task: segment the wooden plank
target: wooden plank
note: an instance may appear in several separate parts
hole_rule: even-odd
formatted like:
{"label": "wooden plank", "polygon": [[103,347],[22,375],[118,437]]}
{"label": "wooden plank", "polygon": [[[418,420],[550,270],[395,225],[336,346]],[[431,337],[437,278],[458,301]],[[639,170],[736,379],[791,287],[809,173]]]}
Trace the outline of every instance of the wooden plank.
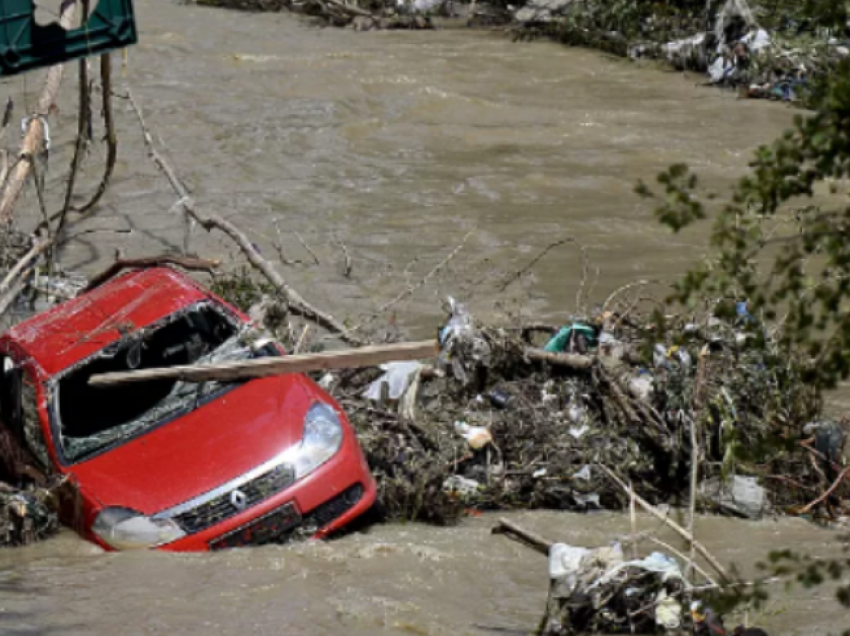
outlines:
{"label": "wooden plank", "polygon": [[179,366],[92,375],[88,384],[95,386],[105,386],[153,380],[180,380],[190,382],[219,381],[231,381],[265,377],[289,373],[297,373],[376,366],[385,362],[417,360],[435,357],[440,350],[435,340],[369,346],[350,350],[226,362],[213,364]]}

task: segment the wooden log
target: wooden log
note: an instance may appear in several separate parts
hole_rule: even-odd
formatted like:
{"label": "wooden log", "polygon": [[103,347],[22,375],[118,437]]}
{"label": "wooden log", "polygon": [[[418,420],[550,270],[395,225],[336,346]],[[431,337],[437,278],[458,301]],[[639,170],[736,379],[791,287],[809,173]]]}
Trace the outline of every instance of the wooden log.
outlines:
{"label": "wooden log", "polygon": [[213,364],[179,366],[92,375],[88,384],[95,386],[104,386],[154,380],[180,380],[188,382],[223,381],[232,381],[273,376],[288,373],[300,373],[374,366],[391,361],[416,360],[434,357],[439,351],[436,341],[423,341],[371,346],[350,350],[236,361]]}
{"label": "wooden log", "polygon": [[546,351],[542,349],[530,348],[525,349],[525,355],[531,360],[546,362],[554,366],[560,366],[580,370],[584,370],[588,369],[592,366],[594,358],[592,356],[576,354],[560,353],[554,353]]}
{"label": "wooden log", "polygon": [[[18,199],[31,172],[34,158],[42,150],[45,137],[45,131],[42,118],[46,118],[54,104],[60,87],[65,67],[60,64],[51,67],[48,71],[43,89],[32,117],[29,121],[19,154],[19,160],[8,175],[0,202],[0,224],[6,224],[12,219],[14,206]],[[61,4],[59,19],[60,26],[67,30],[73,27],[77,8],[77,0],[66,0]]]}
{"label": "wooden log", "polygon": [[519,541],[543,555],[548,555],[553,543],[549,541],[537,534],[527,530],[505,518],[500,518],[497,525],[490,531],[494,534],[503,534],[510,538]]}

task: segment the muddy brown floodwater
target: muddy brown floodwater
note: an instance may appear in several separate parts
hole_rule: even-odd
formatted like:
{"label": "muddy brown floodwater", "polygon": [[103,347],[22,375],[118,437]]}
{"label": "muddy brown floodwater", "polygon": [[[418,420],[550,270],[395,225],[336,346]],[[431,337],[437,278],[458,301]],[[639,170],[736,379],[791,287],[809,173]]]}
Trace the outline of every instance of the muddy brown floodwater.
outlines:
{"label": "muddy brown floodwater", "polygon": [[[698,79],[647,69],[587,51],[541,42],[514,44],[499,34],[466,31],[364,33],[316,28],[290,16],[241,14],[182,5],[173,0],[136,0],[141,38],[115,88],[131,87],[168,155],[191,187],[199,205],[237,220],[270,258],[278,259],[277,247],[296,263],[283,271],[308,297],[345,318],[390,300],[434,267],[469,233],[466,247],[412,300],[396,307],[401,325],[429,334],[440,314],[438,299],[451,292],[470,300],[478,315],[493,312],[492,272],[515,270],[554,239],[572,236],[587,246],[592,267],[600,267],[599,283],[587,286],[593,302],[637,277],[670,280],[704,251],[705,230],[673,238],[654,223],[650,208],[632,193],[637,179],[650,179],[670,163],[684,161],[697,168],[710,186],[721,189],[739,176],[753,148],[776,137],[791,121],[791,112],[780,105],[738,101],[728,94],[696,87]],[[494,519],[486,516],[446,530],[416,525],[387,525],[325,544],[236,551],[214,555],[104,554],[69,533],[27,549],[0,551],[0,634],[196,635],[449,634],[523,633],[537,623],[547,587],[545,559],[487,532]],[[134,256],[180,249],[184,228],[168,186],[147,160],[134,118],[118,100],[120,163],[112,187],[95,217],[70,228],[79,238],[61,254],[64,266],[89,273],[110,262],[116,248]],[[747,522],[704,518],[698,532],[722,560],[748,568],[769,549],[786,545],[824,555],[834,550],[835,535],[797,520]],[[514,292],[526,311],[557,320],[574,310],[581,269],[576,248],[566,245],[550,253]],[[826,634],[850,623],[823,591],[778,595],[761,621],[780,636]],[[599,546],[628,530],[623,516],[528,513],[513,517],[554,539]],[[69,78],[54,126],[48,185],[55,208],[76,124],[73,79]],[[34,103],[39,85],[33,75],[2,83],[20,106]],[[237,263],[231,247],[194,231],[192,249]],[[98,176],[99,148],[89,159],[80,192],[85,193]],[[22,225],[37,218],[31,192],[19,212]],[[344,243],[352,259],[351,277],[344,276]]]}

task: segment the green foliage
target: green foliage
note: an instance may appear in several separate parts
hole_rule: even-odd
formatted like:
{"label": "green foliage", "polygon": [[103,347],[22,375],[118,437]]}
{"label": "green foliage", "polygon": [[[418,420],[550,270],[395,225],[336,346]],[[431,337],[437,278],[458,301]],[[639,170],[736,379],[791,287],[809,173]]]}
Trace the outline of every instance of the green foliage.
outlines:
{"label": "green foliage", "polygon": [[[712,257],[687,273],[675,288],[673,300],[688,305],[703,301],[749,299],[752,311],[767,321],[780,321],[777,336],[785,354],[806,359],[804,379],[820,389],[829,388],[850,375],[850,208],[847,204],[847,186],[850,175],[850,62],[845,61],[837,68],[825,90],[819,111],[808,117],[796,116],[793,128],[770,146],[761,147],[750,165],[752,171],[738,182],[730,199],[716,212],[711,237]],[[711,197],[701,196],[697,178],[684,165],[675,165],[657,178],[665,193],[661,197],[644,184],[638,185],[638,193],[660,200],[655,216],[675,233],[708,216]]]}
{"label": "green foliage", "polygon": [[[770,597],[770,582],[778,580],[785,581],[787,588],[795,584],[805,589],[810,589],[828,583],[836,586],[835,598],[842,607],[850,608],[850,582],[843,578],[850,573],[850,536],[840,537],[838,544],[837,555],[832,558],[820,559],[788,549],[771,551],[765,561],[757,565],[761,575],[755,585],[725,590],[714,595],[711,600],[711,605],[717,610],[723,612],[728,611],[743,604],[757,610],[764,608]],[[850,636],[850,628],[843,632],[843,636]]]}
{"label": "green foliage", "polygon": [[[658,177],[659,195],[643,183],[636,188],[640,195],[657,200],[656,217],[674,233],[712,216],[711,255],[684,275],[676,285],[670,301],[690,307],[713,305],[717,314],[727,314],[736,301],[747,298],[751,312],[760,318],[758,333],[773,332],[762,344],[775,348],[776,368],[781,370],[786,359],[791,382],[803,383],[818,394],[850,375],[850,206],[847,198],[850,181],[850,61],[842,61],[825,80],[819,92],[818,109],[809,116],[796,116],[793,127],[770,146],[759,147],[747,173],[722,205],[700,191],[698,179],[685,165],[674,165]],[[850,541],[843,539],[841,555],[830,559],[817,559],[788,550],[772,552],[760,567],[765,579],[779,577],[807,588],[831,582],[837,586],[835,598],[843,607],[850,607],[850,584],[841,578],[850,572]],[[742,603],[761,608],[769,597],[768,588],[762,584],[728,590],[710,601],[720,611]],[[846,6],[832,15],[823,14],[823,22],[846,19]]]}
{"label": "green foliage", "polygon": [[848,20],[848,10],[847,3],[840,0],[761,0],[760,4],[766,25],[772,28],[783,28],[796,31],[807,30],[828,29],[832,31],[839,31],[843,30]]}
{"label": "green foliage", "polygon": [[267,283],[257,281],[247,267],[244,266],[234,271],[216,276],[211,286],[211,291],[229,303],[243,311],[247,311],[250,307],[261,300],[263,296],[275,296],[275,289]]}

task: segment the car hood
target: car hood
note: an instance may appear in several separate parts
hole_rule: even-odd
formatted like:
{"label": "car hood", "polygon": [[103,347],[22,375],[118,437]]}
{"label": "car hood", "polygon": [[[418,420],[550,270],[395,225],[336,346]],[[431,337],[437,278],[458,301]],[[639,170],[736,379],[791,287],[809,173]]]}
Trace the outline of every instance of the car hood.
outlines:
{"label": "car hood", "polygon": [[211,490],[245,473],[272,458],[301,439],[304,417],[312,402],[324,401],[336,406],[324,392],[305,376],[289,374],[251,381],[204,405],[192,412],[146,433],[116,448],[70,468],[84,492],[104,506],[124,506],[149,515],[159,512]]}

